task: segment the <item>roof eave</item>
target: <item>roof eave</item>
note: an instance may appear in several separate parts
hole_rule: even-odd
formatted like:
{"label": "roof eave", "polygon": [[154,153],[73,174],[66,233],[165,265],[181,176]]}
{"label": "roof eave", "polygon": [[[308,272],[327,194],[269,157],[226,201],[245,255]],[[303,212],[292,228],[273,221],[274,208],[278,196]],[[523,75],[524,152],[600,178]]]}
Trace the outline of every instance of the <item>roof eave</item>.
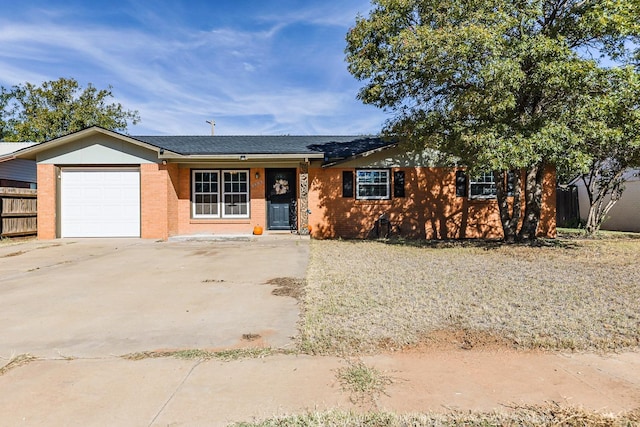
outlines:
{"label": "roof eave", "polygon": [[360,153],[355,154],[351,156],[331,161],[322,165],[323,168],[327,168],[335,166],[354,160],[361,158],[367,157],[373,154],[392,148],[397,147],[399,143],[395,142],[390,144]]}
{"label": "roof eave", "polygon": [[[129,136],[121,134],[117,132],[105,129],[97,126],[93,126],[74,133],[63,136],[19,150],[12,154],[17,158],[35,160],[35,155],[41,152],[79,140],[90,135],[99,134],[107,135],[146,149],[159,153],[163,151],[167,154],[167,150],[157,146],[141,141]],[[171,154],[179,155],[176,152]]]}
{"label": "roof eave", "polygon": [[245,154],[241,153],[225,154],[195,154],[183,155],[164,152],[159,155],[160,160],[202,161],[208,160],[231,161],[272,160],[298,160],[323,159],[324,157],[323,153],[298,153],[276,154]]}

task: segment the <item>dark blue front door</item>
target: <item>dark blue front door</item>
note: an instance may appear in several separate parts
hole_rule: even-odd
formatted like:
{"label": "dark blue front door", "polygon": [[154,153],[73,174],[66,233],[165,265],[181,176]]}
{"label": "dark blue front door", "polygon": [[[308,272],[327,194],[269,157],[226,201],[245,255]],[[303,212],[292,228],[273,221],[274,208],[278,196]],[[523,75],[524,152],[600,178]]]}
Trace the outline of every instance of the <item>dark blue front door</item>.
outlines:
{"label": "dark blue front door", "polygon": [[297,226],[296,194],[296,169],[267,169],[266,174],[267,215],[268,229],[275,230],[295,230]]}

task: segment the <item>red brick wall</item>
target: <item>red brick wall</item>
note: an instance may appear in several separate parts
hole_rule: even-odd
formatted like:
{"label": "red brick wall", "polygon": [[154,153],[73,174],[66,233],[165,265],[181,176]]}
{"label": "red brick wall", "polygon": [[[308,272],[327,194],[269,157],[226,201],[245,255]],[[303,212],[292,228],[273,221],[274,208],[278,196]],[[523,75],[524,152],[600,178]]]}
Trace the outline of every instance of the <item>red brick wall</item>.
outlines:
{"label": "red brick wall", "polygon": [[170,164],[164,167],[167,172],[167,209],[168,225],[167,236],[177,235],[179,232],[179,218],[178,214],[179,206],[178,192],[179,186],[179,169],[177,164]]}
{"label": "red brick wall", "polygon": [[[417,238],[496,238],[502,235],[496,201],[472,200],[455,196],[455,172],[449,169],[437,168],[402,168],[405,172],[405,197],[382,201],[363,201],[342,197],[342,169],[333,168],[327,169],[309,168],[309,193],[310,223],[315,237],[365,238],[369,236],[379,215],[385,212],[394,224],[399,224],[401,236]],[[141,237],[163,239],[171,236],[204,233],[251,233],[256,224],[266,228],[265,168],[251,168],[250,173],[250,219],[218,219],[204,220],[191,218],[191,170],[174,164],[141,164]],[[55,165],[39,164],[37,168],[38,180],[38,239],[53,239],[57,237],[56,210],[57,196],[56,192],[57,174]],[[546,172],[539,235],[556,237],[555,213],[555,170],[550,166]]]}
{"label": "red brick wall", "polygon": [[141,164],[140,169],[141,201],[141,238],[147,238],[164,239],[168,238],[169,225],[168,216],[168,175],[166,166],[157,164]]}
{"label": "red brick wall", "polygon": [[37,197],[37,213],[38,239],[46,240],[47,239],[55,239],[57,236],[56,217],[57,193],[56,188],[57,182],[56,169],[55,165],[49,164],[37,164],[37,180],[38,184]]}
{"label": "red brick wall", "polygon": [[[252,233],[254,227],[258,225],[266,229],[265,172],[265,168],[251,168],[249,172],[250,198],[250,218],[244,219],[193,219],[191,201],[191,169],[187,167],[179,168],[177,194],[177,208],[178,212],[177,235],[204,234],[229,234],[238,233],[247,234]],[[256,173],[260,174],[259,178],[255,178]],[[221,169],[217,167],[213,169]]]}
{"label": "red brick wall", "polygon": [[[309,203],[311,212],[310,223],[314,237],[323,238],[343,237],[348,238],[365,238],[374,236],[375,222],[383,212],[400,230],[400,235],[411,238],[441,239],[464,238],[502,238],[502,231],[496,200],[471,200],[465,197],[455,197],[455,170],[443,168],[395,168],[405,172],[405,197],[388,200],[360,200],[342,197],[342,172],[349,169],[330,168],[326,169],[311,168]],[[546,173],[543,200],[543,210],[539,229],[541,235],[555,237],[555,177],[553,168],[549,168]]]}

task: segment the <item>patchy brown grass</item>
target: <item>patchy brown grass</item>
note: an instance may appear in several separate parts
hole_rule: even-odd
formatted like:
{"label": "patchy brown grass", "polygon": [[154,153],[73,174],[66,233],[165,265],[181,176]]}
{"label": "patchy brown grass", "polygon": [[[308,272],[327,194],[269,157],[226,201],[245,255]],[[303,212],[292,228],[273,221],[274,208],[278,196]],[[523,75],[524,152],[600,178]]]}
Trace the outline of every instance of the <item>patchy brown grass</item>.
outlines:
{"label": "patchy brown grass", "polygon": [[288,296],[300,300],[304,293],[304,280],[296,278],[288,277],[281,277],[279,278],[270,279],[265,283],[275,286],[272,292],[273,295],[278,296]]}
{"label": "patchy brown grass", "polygon": [[363,406],[375,407],[376,401],[380,394],[386,394],[385,390],[387,386],[393,384],[393,379],[385,373],[380,371],[374,367],[368,366],[358,359],[357,361],[348,361],[347,365],[337,370],[336,376],[342,390],[350,394],[350,401],[355,404]]}
{"label": "patchy brown grass", "polygon": [[271,427],[318,426],[328,427],[339,426],[395,427],[406,426],[513,426],[532,427],[536,426],[549,427],[553,426],[572,427],[594,426],[609,427],[616,427],[637,426],[640,422],[640,410],[618,415],[597,413],[578,408],[564,408],[554,404],[543,406],[526,406],[513,408],[511,412],[462,412],[411,414],[404,414],[400,415],[387,412],[346,412],[342,411],[314,412],[253,422],[239,423],[235,426]]}
{"label": "patchy brown grass", "polygon": [[276,354],[287,354],[287,352],[282,350],[276,350],[269,348],[243,348],[241,349],[234,349],[218,351],[212,351],[200,349],[189,349],[161,351],[149,351],[126,354],[121,356],[123,359],[136,361],[148,359],[161,358],[173,358],[185,360],[197,360],[201,361],[215,359],[223,361],[230,361],[251,358],[262,358]]}
{"label": "patchy brown grass", "polygon": [[503,345],[531,349],[616,351],[640,346],[640,239],[608,239],[543,241],[534,246],[471,242],[442,242],[423,245],[362,241],[313,241],[305,296],[300,346],[302,350],[314,354],[368,352],[430,344],[441,345],[452,336],[462,349],[486,345]]}

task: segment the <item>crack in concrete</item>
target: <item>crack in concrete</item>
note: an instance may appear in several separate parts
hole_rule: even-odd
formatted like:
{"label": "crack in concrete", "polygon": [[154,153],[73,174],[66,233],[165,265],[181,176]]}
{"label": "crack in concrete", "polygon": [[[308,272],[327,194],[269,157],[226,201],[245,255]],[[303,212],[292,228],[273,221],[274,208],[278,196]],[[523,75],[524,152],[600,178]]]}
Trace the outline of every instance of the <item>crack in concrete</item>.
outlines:
{"label": "crack in concrete", "polygon": [[198,360],[192,367],[175,389],[150,422],[148,426],[151,427],[164,410],[184,384],[191,375],[197,366],[198,367],[204,360]]}

